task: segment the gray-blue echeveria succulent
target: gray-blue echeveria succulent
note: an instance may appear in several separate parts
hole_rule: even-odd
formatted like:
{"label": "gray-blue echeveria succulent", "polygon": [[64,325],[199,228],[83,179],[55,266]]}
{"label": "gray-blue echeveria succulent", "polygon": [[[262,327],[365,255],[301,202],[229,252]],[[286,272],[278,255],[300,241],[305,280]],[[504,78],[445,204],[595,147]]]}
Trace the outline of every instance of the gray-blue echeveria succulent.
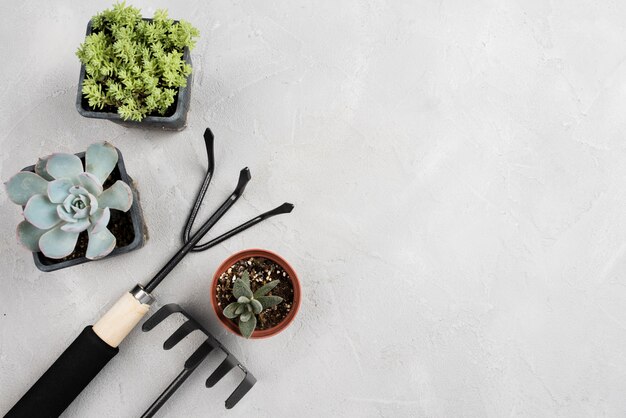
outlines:
{"label": "gray-blue echeveria succulent", "polygon": [[104,142],[90,145],[85,154],[85,169],[80,158],[71,154],[57,153],[39,160],[35,166],[35,172],[19,172],[5,183],[9,199],[15,203],[24,207],[24,221],[17,226],[18,240],[31,251],[36,252],[40,251],[47,257],[55,259],[65,258],[74,251],[80,232],[88,231],[88,244],[86,255],[88,259],[98,259],[106,256],[115,248],[116,242],[115,236],[107,229],[112,209],[123,211],[128,211],[132,205],[133,195],[129,186],[120,180],[104,191],[103,184],[118,162],[118,152],[110,143]]}

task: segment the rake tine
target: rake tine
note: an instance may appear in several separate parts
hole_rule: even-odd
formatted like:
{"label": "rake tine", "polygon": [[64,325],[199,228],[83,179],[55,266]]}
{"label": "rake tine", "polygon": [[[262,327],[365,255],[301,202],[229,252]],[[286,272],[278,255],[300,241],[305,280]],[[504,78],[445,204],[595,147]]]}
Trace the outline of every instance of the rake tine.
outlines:
{"label": "rake tine", "polygon": [[151,418],[167,401],[197,368],[213,349],[214,347],[209,344],[208,341],[206,341],[198,347],[186,361],[183,369],[179,374],[144,413],[141,418]]}
{"label": "rake tine", "polygon": [[242,381],[233,392],[225,402],[226,409],[232,409],[254,385],[257,381],[255,377],[244,368],[240,365],[238,365],[245,374],[244,378]]}
{"label": "rake tine", "polygon": [[220,380],[231,370],[238,364],[237,360],[232,354],[228,353],[227,356],[213,373],[209,377],[206,382],[206,387],[211,388]]}
{"label": "rake tine", "polygon": [[161,322],[169,316],[174,313],[184,313],[183,309],[177,304],[172,303],[163,306],[154,314],[147,320],[146,320],[142,326],[142,331],[147,332],[151,330],[155,327]]}
{"label": "rake tine", "polygon": [[203,342],[186,361],[184,365],[184,369],[195,369],[211,352],[215,348],[207,341]]}
{"label": "rake tine", "polygon": [[168,350],[172,348],[176,345],[183,339],[196,329],[199,329],[199,326],[194,320],[190,319],[182,325],[164,342],[163,347],[164,350]]}
{"label": "rake tine", "polygon": [[146,321],[142,327],[144,331],[149,331],[173,313],[180,313],[188,319],[163,343],[164,349],[169,350],[193,331],[197,329],[208,337],[185,361],[183,369],[144,413],[141,418],[149,418],[154,416],[157,412],[199,366],[211,352],[217,349],[223,352],[227,355],[206,381],[206,387],[211,388],[236,366],[244,373],[244,377],[225,402],[225,407],[230,410],[246,395],[255,384],[257,380],[215,337],[204,328],[178,304],[169,304],[162,307],[150,318]]}

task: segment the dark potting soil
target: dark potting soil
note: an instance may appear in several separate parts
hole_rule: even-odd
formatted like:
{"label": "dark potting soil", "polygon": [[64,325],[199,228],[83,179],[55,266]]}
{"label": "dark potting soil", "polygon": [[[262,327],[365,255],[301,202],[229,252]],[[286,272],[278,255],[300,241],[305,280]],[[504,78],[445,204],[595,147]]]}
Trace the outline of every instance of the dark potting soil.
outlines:
{"label": "dark potting soil", "polygon": [[[124,247],[132,243],[135,237],[130,210],[126,212],[115,210],[111,210],[111,215],[109,223],[107,227],[116,239],[116,244],[115,248],[119,248]],[[52,259],[43,255],[43,253],[39,253],[41,260],[46,264],[56,264],[65,261],[85,257],[88,243],[88,234],[86,230],[79,234],[75,250],[70,255],[61,259]],[[121,179],[121,176],[117,165],[102,186],[105,190],[115,183],[116,181]]]}
{"label": "dark potting soil", "polygon": [[267,283],[277,279],[281,282],[267,295],[279,296],[283,298],[283,301],[274,307],[265,310],[258,315],[256,329],[263,330],[271,328],[281,323],[289,314],[293,306],[293,285],[290,276],[281,266],[269,259],[262,257],[252,257],[238,261],[219,277],[216,292],[216,297],[218,305],[222,310],[231,303],[237,301],[232,294],[232,290],[235,277],[239,278],[246,270],[249,272],[251,289],[253,292]]}

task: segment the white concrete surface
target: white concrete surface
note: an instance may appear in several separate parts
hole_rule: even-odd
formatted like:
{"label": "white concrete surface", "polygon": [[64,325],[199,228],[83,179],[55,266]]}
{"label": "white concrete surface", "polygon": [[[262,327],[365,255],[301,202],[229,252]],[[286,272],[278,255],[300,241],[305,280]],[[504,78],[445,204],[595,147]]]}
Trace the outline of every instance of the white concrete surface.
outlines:
{"label": "white concrete surface", "polygon": [[[626,68],[626,3],[618,1],[315,1],[132,1],[147,13],[167,6],[172,17],[189,19],[203,32],[193,56],[195,74],[188,128],[180,133],[155,133],[82,118],[73,109],[79,66],[74,54],[90,16],[111,3],[104,1],[38,1],[3,1],[0,16],[0,176],[2,180],[51,151],[79,152],[93,141],[108,139],[124,152],[129,172],[137,181],[151,238],[144,249],[124,256],[48,274],[36,271],[29,254],[14,244],[13,232],[21,214],[0,190],[0,389],[0,412],[5,413],[86,324],[94,322],[119,294],[149,277],[180,244],[180,230],[206,166],[201,134],[208,125],[216,134],[218,168],[207,206],[213,209],[234,185],[239,168],[249,165],[254,177],[244,197],[215,229],[216,233],[286,200],[296,204],[293,214],[275,219],[204,254],[189,256],[156,292],[160,303],[180,302],[197,314],[258,377],[260,382],[234,410],[225,411],[222,404],[236,383],[232,375],[213,390],[202,386],[218,359],[202,367],[163,409],[163,417],[331,417],[623,417],[626,413]],[[286,257],[301,274],[305,299],[295,324],[281,335],[265,341],[245,341],[221,330],[210,310],[208,283],[215,267],[232,252],[251,247],[271,248]],[[145,336],[137,330],[123,344],[121,353],[66,412],[65,417],[137,417],[174,376],[193,347],[192,340],[168,353],[159,346],[175,326],[176,321]]]}

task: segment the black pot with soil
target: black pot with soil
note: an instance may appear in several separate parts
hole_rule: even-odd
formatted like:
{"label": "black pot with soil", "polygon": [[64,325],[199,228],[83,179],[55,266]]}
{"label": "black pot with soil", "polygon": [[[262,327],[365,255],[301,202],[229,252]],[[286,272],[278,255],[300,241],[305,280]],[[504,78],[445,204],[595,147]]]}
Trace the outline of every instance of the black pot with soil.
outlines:
{"label": "black pot with soil", "polygon": [[[145,226],[139,200],[139,196],[132,179],[127,173],[121,151],[116,148],[118,155],[118,161],[116,166],[103,184],[104,189],[108,188],[118,180],[125,182],[131,188],[133,195],[132,207],[126,212],[112,210],[110,219],[107,227],[116,238],[116,246],[105,258],[127,253],[140,248],[144,245],[146,237]],[[74,252],[61,259],[54,259],[46,257],[42,252],[33,252],[34,263],[38,269],[44,272],[50,272],[77,265],[92,261],[85,256],[88,242],[88,235],[86,231],[80,233]],[[35,172],[35,165],[23,168],[22,171]],[[84,163],[85,152],[75,154]]]}
{"label": "black pot with soil", "polygon": [[[88,100],[82,92],[83,84],[86,77],[86,68],[84,64],[81,66],[76,98],[76,107],[79,114],[84,117],[89,118],[109,120],[126,127],[148,128],[177,131],[183,130],[186,126],[187,122],[187,116],[190,105],[191,88],[193,76],[192,73],[187,76],[185,86],[179,87],[173,103],[168,108],[164,114],[153,112],[147,115],[140,121],[125,119],[118,113],[118,109],[113,106],[106,106],[102,109],[91,107]],[[190,67],[192,64],[190,49],[186,46],[183,51],[183,59]],[[90,20],[87,26],[86,33],[86,37],[92,34],[92,21]],[[154,19],[141,19],[151,23]]]}

